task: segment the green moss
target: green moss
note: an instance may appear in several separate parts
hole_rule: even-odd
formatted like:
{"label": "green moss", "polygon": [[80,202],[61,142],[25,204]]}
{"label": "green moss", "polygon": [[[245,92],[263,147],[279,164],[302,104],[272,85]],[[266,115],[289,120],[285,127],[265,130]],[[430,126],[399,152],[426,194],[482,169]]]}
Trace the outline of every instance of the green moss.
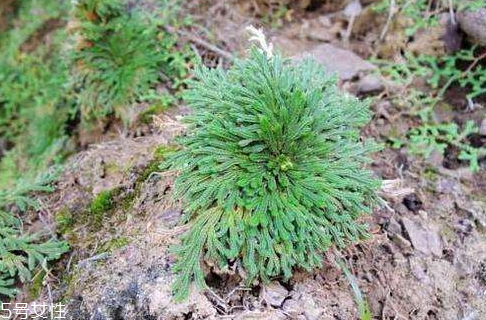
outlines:
{"label": "green moss", "polygon": [[123,198],[120,202],[119,206],[125,213],[133,207],[133,203],[139,193],[139,188],[136,189],[136,190]]}
{"label": "green moss", "polygon": [[173,145],[161,145],[154,150],[154,160],[162,160],[172,153],[178,150],[178,147]]}
{"label": "green moss", "polygon": [[123,237],[119,237],[111,239],[103,244],[98,251],[98,253],[101,253],[106,252],[110,253],[129,244],[130,243],[129,238],[125,237],[121,236]]}
{"label": "green moss", "polygon": [[147,124],[152,123],[153,119],[153,116],[160,114],[164,111],[168,109],[170,106],[176,102],[176,100],[174,96],[169,94],[164,94],[159,97],[157,102],[151,105],[146,109],[139,115],[139,119],[142,123],[146,123]]}
{"label": "green moss", "polygon": [[57,213],[55,217],[58,231],[62,234],[66,234],[70,232],[75,223],[74,217],[67,207],[65,207],[62,209]]}
{"label": "green moss", "polygon": [[432,182],[437,182],[438,178],[438,173],[437,169],[431,166],[428,166],[424,169],[423,174],[423,175],[427,181]]}
{"label": "green moss", "polygon": [[106,172],[107,175],[114,174],[118,173],[123,171],[123,168],[121,168],[115,163],[106,163],[104,166],[104,168]]}
{"label": "green moss", "polygon": [[170,154],[176,151],[177,147],[173,145],[161,145],[154,150],[153,156],[153,160],[149,162],[149,163],[145,169],[142,173],[136,183],[139,184],[147,180],[150,175],[155,172],[160,171],[160,163]]}
{"label": "green moss", "polygon": [[42,270],[36,274],[31,281],[30,286],[29,284],[28,289],[29,297],[33,300],[37,299],[40,295],[43,287],[43,282],[45,275],[46,277],[46,271]]}
{"label": "green moss", "polygon": [[94,219],[96,224],[100,224],[103,218],[104,214],[114,208],[114,200],[113,202],[114,190],[106,190],[108,191],[103,191],[98,194],[92,201],[89,207],[89,212]]}

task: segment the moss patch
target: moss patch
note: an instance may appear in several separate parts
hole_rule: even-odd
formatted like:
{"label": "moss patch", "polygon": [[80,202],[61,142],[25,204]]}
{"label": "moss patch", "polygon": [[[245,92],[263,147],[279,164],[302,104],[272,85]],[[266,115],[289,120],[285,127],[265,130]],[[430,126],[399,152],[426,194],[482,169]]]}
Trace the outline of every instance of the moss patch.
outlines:
{"label": "moss patch", "polygon": [[113,190],[106,190],[108,191],[103,191],[98,194],[92,201],[89,206],[89,211],[90,215],[94,218],[94,222],[98,225],[101,224],[104,214],[114,208],[114,203],[113,198],[114,194]]}
{"label": "moss patch", "polygon": [[110,253],[129,244],[130,242],[129,238],[127,237],[122,236],[122,237],[113,238],[106,242],[101,246],[97,252],[101,253],[105,252]]}
{"label": "moss patch", "polygon": [[37,299],[40,296],[43,286],[44,277],[46,276],[46,272],[44,270],[40,270],[33,278],[28,288],[29,297],[33,300]]}
{"label": "moss patch", "polygon": [[70,232],[75,223],[74,217],[70,211],[67,207],[62,208],[59,212],[58,211],[55,217],[58,231],[62,234],[66,234]]}
{"label": "moss patch", "polygon": [[178,147],[173,145],[161,145],[154,150],[153,156],[153,160],[149,162],[145,170],[141,174],[139,179],[137,179],[137,185],[147,180],[150,175],[155,172],[159,171],[161,162],[169,155],[174,152],[177,151]]}

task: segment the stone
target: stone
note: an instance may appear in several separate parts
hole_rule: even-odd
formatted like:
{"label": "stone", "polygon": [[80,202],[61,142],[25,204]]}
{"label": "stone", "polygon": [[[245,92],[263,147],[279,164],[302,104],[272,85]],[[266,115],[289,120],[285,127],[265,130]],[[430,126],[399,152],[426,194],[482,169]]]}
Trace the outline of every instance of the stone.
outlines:
{"label": "stone", "polygon": [[282,309],[287,314],[292,318],[296,318],[302,314],[303,314],[304,310],[303,311],[303,306],[299,300],[295,299],[290,299],[286,301],[285,302]]}
{"label": "stone", "polygon": [[402,230],[402,228],[398,221],[393,217],[391,217],[388,224],[387,229],[388,232],[392,234],[401,234]]}
{"label": "stone", "polygon": [[343,14],[348,17],[353,17],[357,16],[362,12],[363,8],[361,4],[360,0],[354,0],[347,4],[343,11]]}
{"label": "stone", "polygon": [[311,55],[317,61],[322,64],[326,71],[333,73],[336,73],[341,80],[346,81],[350,80],[358,76],[360,72],[368,71],[372,71],[376,69],[376,66],[364,60],[353,52],[345,49],[339,48],[330,44],[325,43],[316,46],[311,49],[305,54],[300,54],[294,57],[298,60],[303,58],[307,55]]}
{"label": "stone", "polygon": [[411,245],[409,241],[399,234],[393,234],[392,237],[393,242],[402,250],[407,251],[411,248]]}
{"label": "stone", "polygon": [[442,241],[439,234],[436,229],[429,225],[427,229],[420,224],[408,218],[404,217],[402,219],[402,223],[406,231],[414,249],[426,255],[433,255],[438,257],[442,256],[442,250],[443,246]]}
{"label": "stone", "polygon": [[486,8],[479,8],[481,9],[459,12],[457,14],[457,18],[459,25],[460,29],[470,38],[476,43],[485,46],[486,44]]}
{"label": "stone", "polygon": [[365,93],[378,92],[382,90],[383,90],[383,84],[380,78],[377,76],[370,74],[366,75],[358,81],[357,85],[359,94],[360,93]]}
{"label": "stone", "polygon": [[278,283],[279,282],[274,281],[269,284],[264,286],[262,291],[263,299],[270,305],[276,307],[280,307],[289,293],[283,286]]}
{"label": "stone", "polygon": [[322,319],[322,316],[324,312],[324,309],[323,309],[317,305],[317,304],[311,296],[309,296],[302,302],[304,303],[303,308],[304,306],[304,315],[307,320],[318,320]]}
{"label": "stone", "polygon": [[409,210],[416,213],[423,208],[423,204],[421,200],[417,195],[416,193],[412,193],[407,195],[403,198],[403,203],[407,208]]}
{"label": "stone", "polygon": [[178,223],[182,215],[182,211],[177,209],[171,209],[167,210],[162,214],[158,217],[161,221],[162,222],[169,227],[175,227]]}
{"label": "stone", "polygon": [[486,136],[486,118],[482,120],[479,130],[479,134],[482,135]]}

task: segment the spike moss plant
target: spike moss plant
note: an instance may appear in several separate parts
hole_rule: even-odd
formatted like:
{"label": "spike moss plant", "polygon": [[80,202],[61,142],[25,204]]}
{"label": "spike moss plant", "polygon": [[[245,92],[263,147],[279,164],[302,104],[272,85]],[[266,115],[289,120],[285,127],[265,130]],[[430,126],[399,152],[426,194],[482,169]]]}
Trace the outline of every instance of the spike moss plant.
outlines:
{"label": "spike moss plant", "polygon": [[186,223],[190,223],[190,229],[183,235],[181,244],[175,250],[179,258],[173,269],[178,275],[174,284],[175,298],[181,300],[187,296],[189,286],[193,281],[204,289],[205,283],[201,263],[202,259],[216,263],[223,269],[236,264],[248,285],[257,280],[265,282],[274,277],[289,278],[296,267],[310,270],[321,265],[322,253],[331,246],[343,247],[366,236],[367,228],[358,218],[364,213],[369,213],[376,200],[375,191],[381,183],[363,166],[370,161],[369,154],[378,148],[374,142],[360,140],[360,129],[371,119],[367,103],[340,92],[336,86],[336,79],[325,74],[321,66],[309,59],[299,62],[282,59],[280,55],[269,56],[254,47],[248,58],[236,61],[230,70],[198,68],[185,96],[186,101],[194,110],[185,120],[188,125],[186,134],[179,138],[182,148],[171,156],[163,166],[178,171],[174,189],[175,197],[183,199]]}

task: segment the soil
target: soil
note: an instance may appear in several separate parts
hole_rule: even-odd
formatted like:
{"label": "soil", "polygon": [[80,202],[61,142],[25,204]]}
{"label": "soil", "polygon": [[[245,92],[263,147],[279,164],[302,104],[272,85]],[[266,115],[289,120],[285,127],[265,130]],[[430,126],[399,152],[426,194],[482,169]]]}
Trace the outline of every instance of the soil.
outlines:
{"label": "soil", "polygon": [[[157,150],[173,144],[173,138],[184,129],[179,116],[187,111],[179,108],[166,115],[144,136],[136,138],[109,138],[73,156],[57,184],[57,191],[45,197],[46,212],[53,225],[59,224],[59,215],[69,213],[76,221],[65,234],[71,245],[72,251],[54,266],[52,276],[47,277],[48,288],[37,299],[42,301],[48,297],[68,302],[68,319],[130,320],[151,319],[255,319],[342,320],[359,319],[358,309],[349,280],[335,262],[343,260],[354,276],[374,319],[387,320],[479,320],[486,319],[486,178],[486,171],[472,174],[450,151],[451,157],[423,159],[409,155],[406,150],[386,148],[375,154],[371,168],[384,182],[381,192],[383,205],[366,218],[372,235],[369,240],[350,247],[344,251],[330,250],[324,259],[324,267],[312,273],[298,272],[288,283],[276,278],[270,285],[242,286],[237,275],[223,273],[206,265],[208,291],[193,290],[188,301],[178,304],[172,301],[171,293],[173,255],[169,249],[185,227],[177,225],[181,212],[178,202],[170,196],[174,172],[160,172],[155,164],[163,157]],[[344,38],[347,22],[340,14],[341,7],[329,9],[332,0],[323,5],[311,0],[309,6],[279,28],[267,30],[272,40],[290,56],[307,52],[324,42],[352,51],[362,58],[367,58],[375,51],[376,36],[362,36],[359,29],[348,39]],[[199,23],[212,32],[216,43],[223,51],[244,53],[246,38],[240,25],[258,22],[258,15],[246,7],[223,1],[188,5],[188,10],[197,10]],[[391,128],[401,131],[408,129],[411,119],[404,117],[383,95],[372,104],[375,116],[362,135],[382,142]],[[113,190],[113,206],[95,226],[91,220],[79,218],[97,195],[106,190]],[[230,62],[204,46],[196,46],[207,64],[226,65]],[[341,81],[342,88],[352,92],[363,73],[359,72],[350,81]],[[455,107],[448,111],[451,119],[464,119],[464,109]],[[485,116],[484,108],[465,117],[478,119]],[[329,31],[328,35],[316,34],[317,26]],[[454,99],[459,95],[451,92],[451,105],[460,105]],[[28,285],[18,300],[28,299]]]}

